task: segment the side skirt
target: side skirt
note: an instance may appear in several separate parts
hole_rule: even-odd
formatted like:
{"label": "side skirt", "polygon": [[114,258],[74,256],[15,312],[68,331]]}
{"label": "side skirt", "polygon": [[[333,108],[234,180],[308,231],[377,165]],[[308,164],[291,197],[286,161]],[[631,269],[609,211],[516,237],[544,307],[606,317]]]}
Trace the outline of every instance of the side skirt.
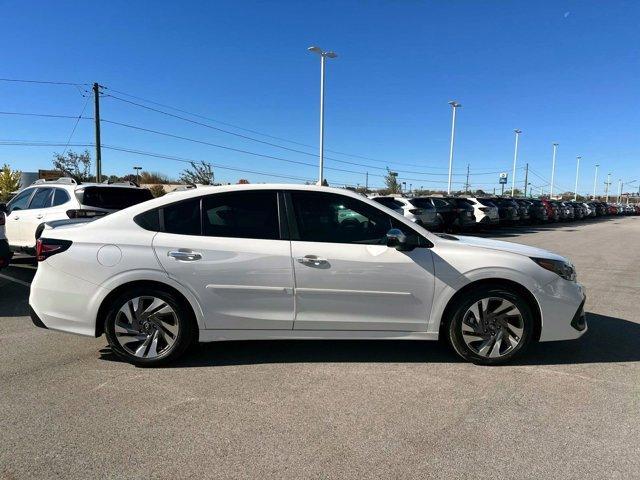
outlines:
{"label": "side skirt", "polygon": [[390,331],[361,331],[305,330],[223,330],[201,329],[199,333],[199,342],[206,342],[244,340],[310,339],[321,340],[431,340],[438,340],[438,333],[424,332]]}

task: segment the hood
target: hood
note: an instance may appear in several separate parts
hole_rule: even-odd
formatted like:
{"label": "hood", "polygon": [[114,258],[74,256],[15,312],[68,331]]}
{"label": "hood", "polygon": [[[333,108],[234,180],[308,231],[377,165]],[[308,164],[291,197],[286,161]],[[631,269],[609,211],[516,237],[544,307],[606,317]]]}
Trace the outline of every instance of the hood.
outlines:
{"label": "hood", "polygon": [[568,261],[566,258],[546,250],[521,244],[476,237],[464,236],[447,236],[457,239],[461,244],[494,250],[505,251],[529,257],[545,258],[550,259],[564,261]]}

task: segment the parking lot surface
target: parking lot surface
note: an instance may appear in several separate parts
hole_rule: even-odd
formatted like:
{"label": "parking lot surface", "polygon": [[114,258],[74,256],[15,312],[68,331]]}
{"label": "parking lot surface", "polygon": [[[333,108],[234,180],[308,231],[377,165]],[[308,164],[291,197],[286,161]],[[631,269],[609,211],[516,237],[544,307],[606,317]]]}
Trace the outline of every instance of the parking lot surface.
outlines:
{"label": "parking lot surface", "polygon": [[640,477],[640,325],[637,302],[640,297],[640,217],[620,217],[561,225],[505,229],[481,235],[542,247],[569,257],[577,267],[579,281],[586,285],[589,332],[579,341],[536,345],[520,363],[504,367],[481,367],[461,362],[444,347],[434,342],[279,341],[241,342],[202,345],[172,368],[142,369],[118,361],[108,350],[105,338],[84,338],[35,328],[27,316],[28,285],[36,269],[23,259],[0,274],[0,479],[31,478],[467,478],[603,479]]}

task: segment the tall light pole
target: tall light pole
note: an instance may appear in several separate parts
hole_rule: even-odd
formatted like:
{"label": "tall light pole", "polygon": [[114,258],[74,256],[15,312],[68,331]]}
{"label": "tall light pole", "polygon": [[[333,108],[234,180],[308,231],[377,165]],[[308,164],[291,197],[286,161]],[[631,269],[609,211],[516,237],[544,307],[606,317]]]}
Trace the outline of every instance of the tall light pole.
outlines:
{"label": "tall light pole", "polygon": [[336,58],[337,54],[331,51],[324,51],[320,48],[316,46],[310,46],[308,51],[318,54],[321,59],[321,69],[320,92],[320,130],[319,137],[320,135],[319,146],[319,176],[318,185],[322,185],[324,179],[323,172],[324,137],[324,91],[325,69],[325,62],[326,58]]}
{"label": "tall light pole", "polygon": [[577,156],[576,159],[577,159],[576,176],[575,186],[574,193],[574,201],[577,201],[578,191],[577,193],[578,185],[579,168],[580,164],[581,156]]}
{"label": "tall light pole", "polygon": [[594,183],[593,196],[593,200],[597,199],[596,198],[597,181],[598,171],[599,164],[595,164],[595,170]]}
{"label": "tall light pole", "polygon": [[549,198],[552,199],[553,195],[554,180],[555,172],[556,157],[557,151],[558,143],[553,143],[553,147],[552,166],[551,178],[550,193]]}
{"label": "tall light pole", "polygon": [[515,195],[516,169],[518,150],[519,136],[522,132],[521,130],[517,129],[514,130],[515,134],[515,145],[514,156],[512,176],[512,187],[511,196],[514,197]]}
{"label": "tall light pole", "polygon": [[623,183],[621,179],[619,179],[619,185],[618,194],[617,198],[616,203],[620,203],[621,198],[621,194],[623,185]]}
{"label": "tall light pole", "polygon": [[605,202],[608,202],[609,200],[609,188],[611,184],[611,173],[608,173],[607,177],[607,181],[605,184]]}
{"label": "tall light pole", "polygon": [[452,123],[450,145],[449,163],[448,184],[447,193],[449,194],[451,193],[452,173],[452,169],[454,146],[455,130],[456,112],[457,108],[463,106],[455,101],[450,101],[449,104],[452,108]]}

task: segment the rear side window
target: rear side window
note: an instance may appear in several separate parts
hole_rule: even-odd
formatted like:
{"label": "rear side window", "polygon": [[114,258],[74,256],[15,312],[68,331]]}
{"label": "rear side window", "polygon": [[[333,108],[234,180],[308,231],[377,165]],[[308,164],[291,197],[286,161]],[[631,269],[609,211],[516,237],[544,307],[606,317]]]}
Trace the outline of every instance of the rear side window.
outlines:
{"label": "rear side window", "polygon": [[162,216],[164,231],[168,233],[188,235],[201,235],[200,198],[196,198],[166,206],[162,210]]}
{"label": "rear side window", "polygon": [[429,199],[421,198],[413,198],[409,200],[409,202],[416,207],[423,209],[434,209],[433,205]]}
{"label": "rear side window", "polygon": [[451,205],[446,201],[442,199],[432,199],[432,201],[436,207],[450,207]]}
{"label": "rear side window", "polygon": [[57,206],[62,205],[66,203],[70,200],[70,196],[69,195],[66,191],[62,189],[56,188],[54,192],[53,202],[53,206]]}
{"label": "rear side window", "polygon": [[82,205],[90,207],[102,208],[112,210],[120,210],[143,202],[152,199],[152,194],[148,189],[140,188],[112,187],[100,187],[96,186],[94,187],[86,187],[82,190],[77,190],[78,199]]}
{"label": "rear side window", "polygon": [[279,239],[279,228],[277,195],[276,191],[245,191],[234,193],[225,193],[208,196],[203,199],[203,234],[207,236],[261,239]]}
{"label": "rear side window", "polygon": [[477,199],[480,204],[487,207],[494,207],[496,206],[492,201],[485,199]]}
{"label": "rear side window", "polygon": [[38,209],[47,208],[51,206],[53,190],[52,188],[38,188],[33,196],[29,205],[29,209]]}

